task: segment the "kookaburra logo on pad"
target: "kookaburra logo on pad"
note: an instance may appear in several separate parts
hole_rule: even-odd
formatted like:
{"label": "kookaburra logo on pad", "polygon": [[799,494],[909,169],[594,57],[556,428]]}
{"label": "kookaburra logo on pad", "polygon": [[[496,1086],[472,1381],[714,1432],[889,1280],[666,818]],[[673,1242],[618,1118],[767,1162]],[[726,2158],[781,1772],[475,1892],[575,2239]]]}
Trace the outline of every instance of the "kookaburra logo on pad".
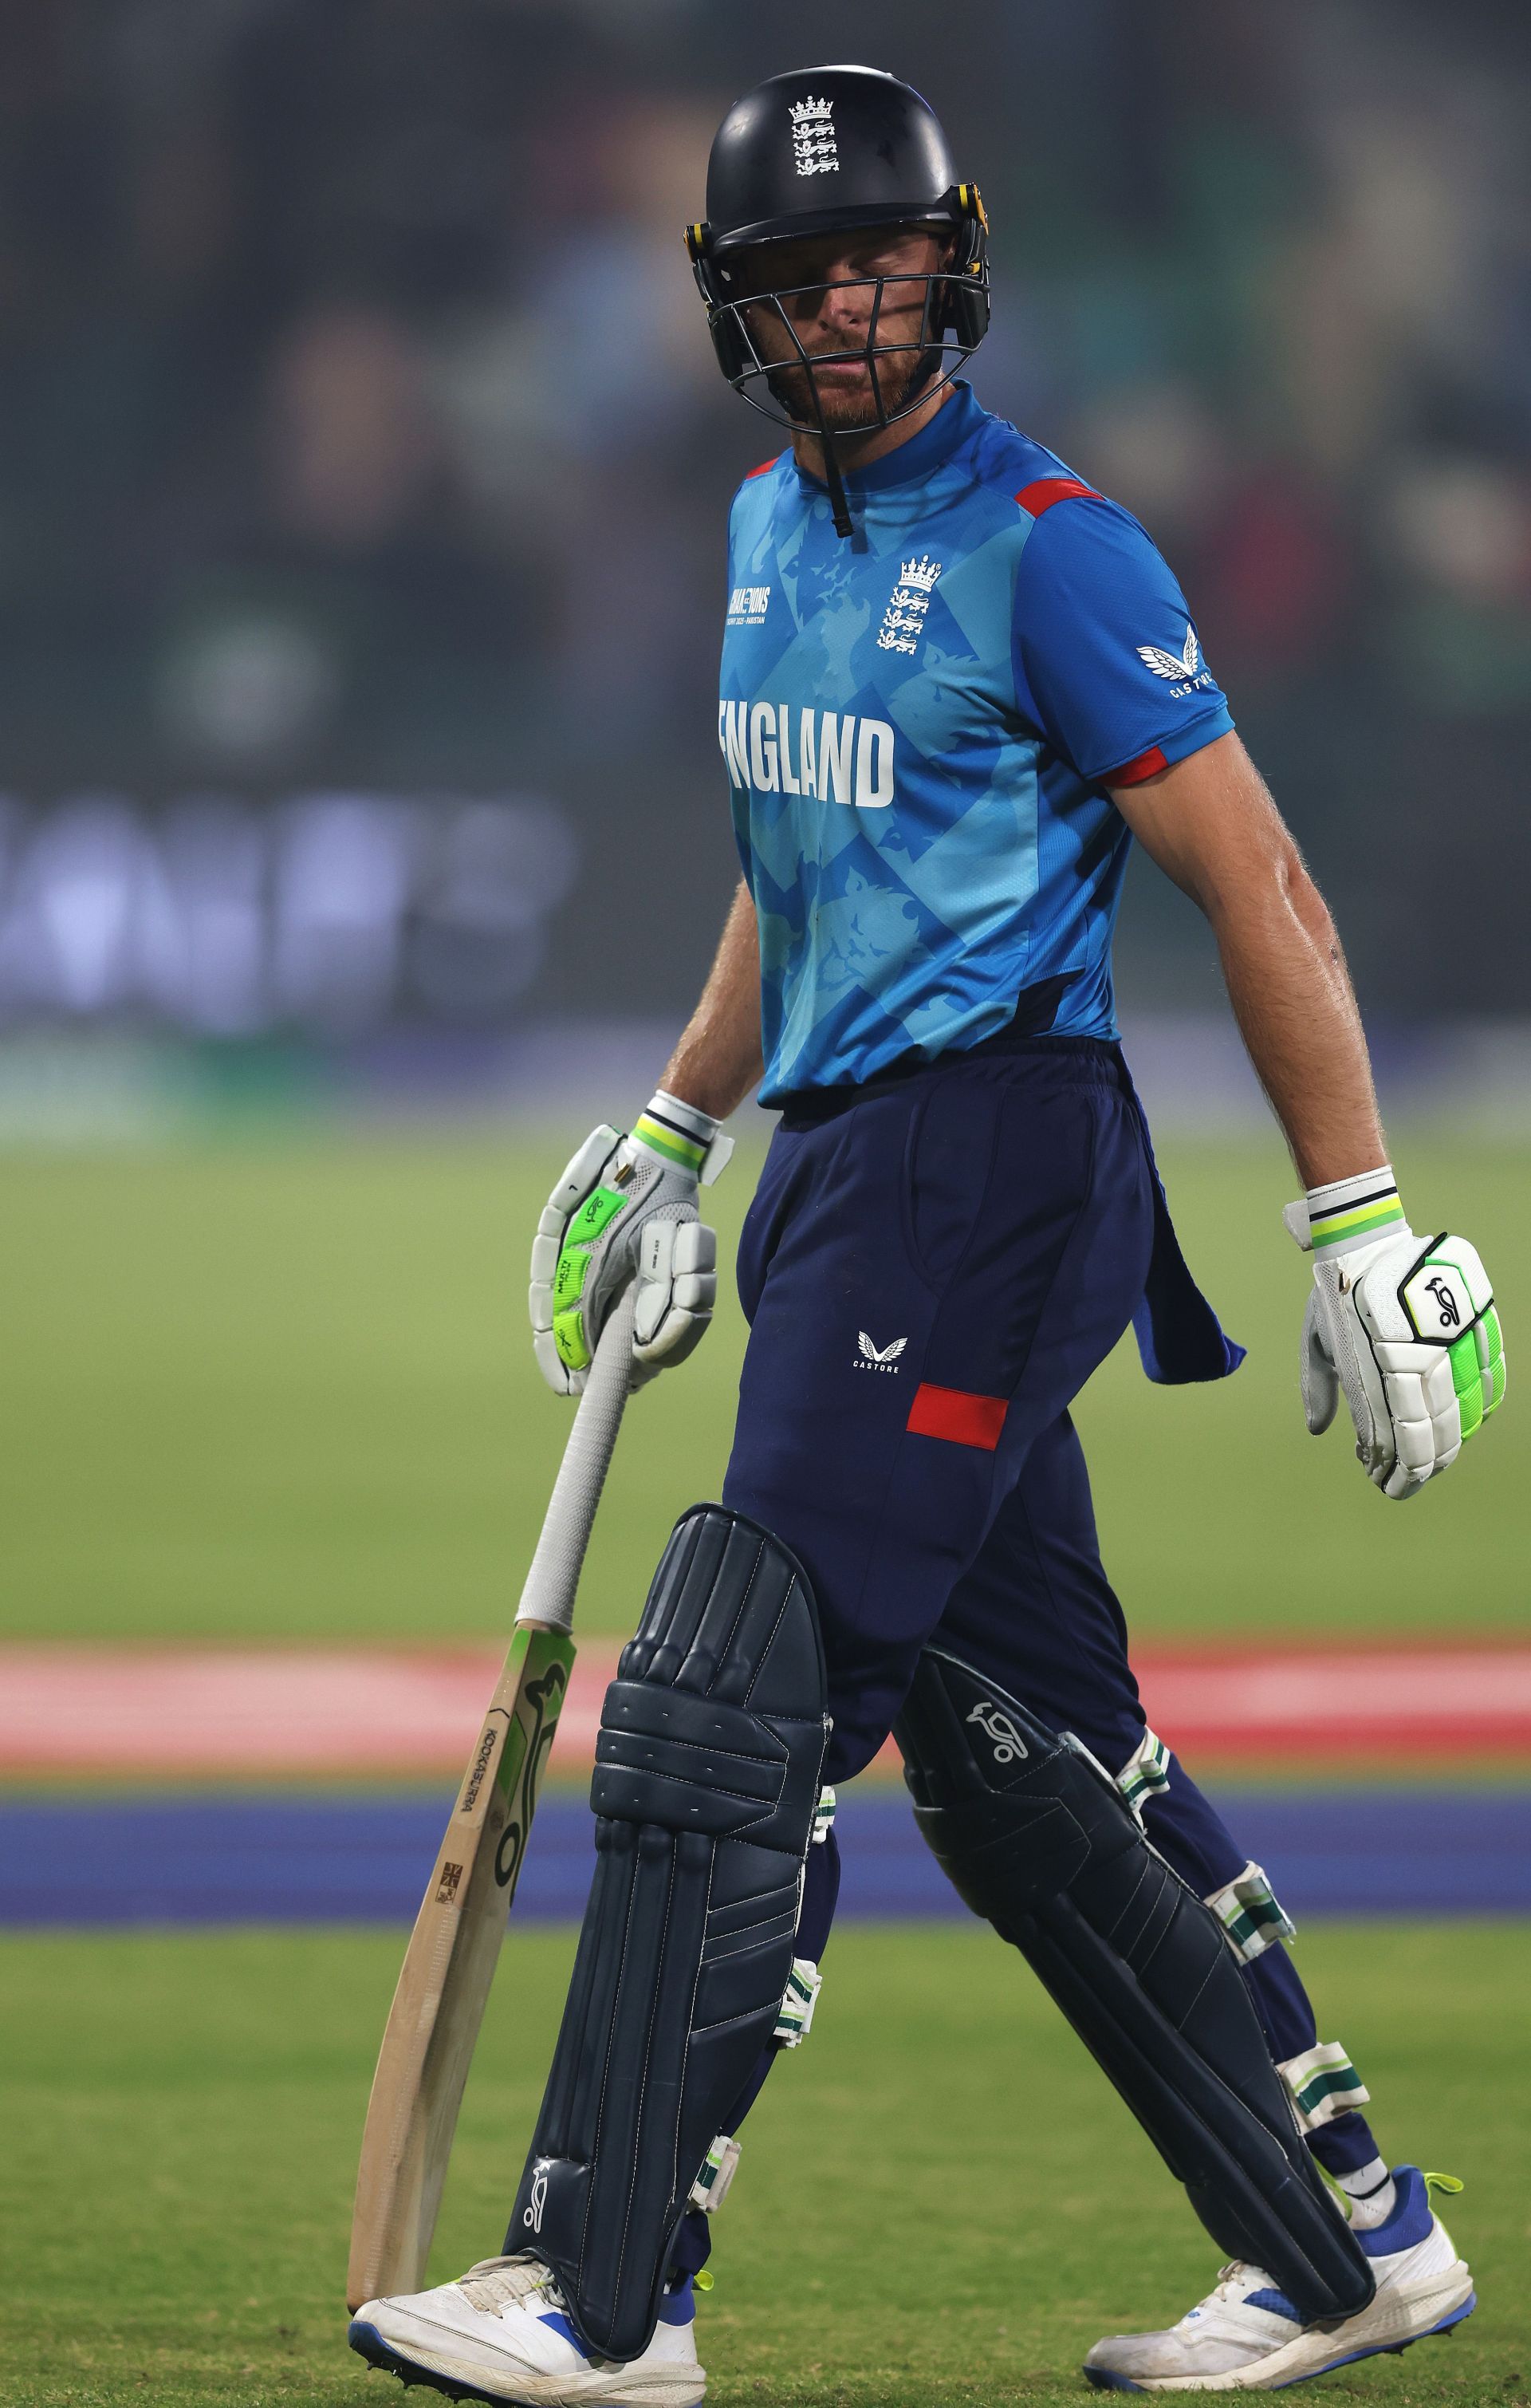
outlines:
{"label": "kookaburra logo on pad", "polygon": [[535,2169],[530,2203],[523,2213],[523,2225],[537,2234],[540,2234],[548,2187],[548,2174],[552,2160],[538,2160]]}
{"label": "kookaburra logo on pad", "polygon": [[973,1708],[966,1718],[967,1722],[980,1726],[992,1742],[994,1761],[1001,1766],[1028,1756],[1029,1752],[1011,1718],[989,1700],[983,1700]]}
{"label": "kookaburra logo on pad", "polygon": [[809,96],[791,107],[790,113],[795,169],[800,177],[838,171],[839,165],[833,123],[833,103],[827,99]]}
{"label": "kookaburra logo on pad", "polygon": [[858,1332],[859,1359],[854,1368],[866,1369],[896,1373],[898,1362],[908,1344],[907,1337],[896,1338],[881,1350],[878,1348],[866,1331]]}

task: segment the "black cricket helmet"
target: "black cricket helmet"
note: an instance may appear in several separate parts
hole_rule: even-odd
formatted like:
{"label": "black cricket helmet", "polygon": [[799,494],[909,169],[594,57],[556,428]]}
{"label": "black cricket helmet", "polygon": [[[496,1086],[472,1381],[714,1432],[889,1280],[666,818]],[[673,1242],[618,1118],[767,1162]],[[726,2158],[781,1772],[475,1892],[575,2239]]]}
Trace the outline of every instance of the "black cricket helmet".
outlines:
{"label": "black cricket helmet", "polygon": [[[832,486],[838,483],[813,363],[866,363],[873,399],[864,426],[837,426],[837,433],[870,432],[906,415],[961,366],[986,333],[989,321],[987,222],[976,186],[957,180],[940,121],[919,93],[883,70],[848,64],[790,71],[766,80],[734,105],[719,128],[708,161],[706,220],[687,229],[687,244],[722,371],[734,389],[775,422],[823,438]],[[845,279],[869,287],[866,340],[852,350],[808,353],[782,302],[820,287],[776,284],[758,247],[807,236],[912,223],[949,233],[949,249],[938,271],[920,277]],[[878,338],[886,283],[925,286],[919,335],[896,345]],[[760,342],[770,322],[769,356]]]}

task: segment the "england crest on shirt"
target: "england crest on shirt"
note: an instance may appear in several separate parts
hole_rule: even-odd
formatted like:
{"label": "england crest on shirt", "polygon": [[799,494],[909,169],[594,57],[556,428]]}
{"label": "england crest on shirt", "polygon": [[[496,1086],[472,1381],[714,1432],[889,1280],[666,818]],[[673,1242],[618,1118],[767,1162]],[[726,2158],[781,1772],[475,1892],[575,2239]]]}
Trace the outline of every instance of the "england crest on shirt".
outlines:
{"label": "england crest on shirt", "polygon": [[879,649],[912,655],[916,653],[935,585],[943,565],[925,554],[902,563],[900,580],[885,609],[877,640]]}

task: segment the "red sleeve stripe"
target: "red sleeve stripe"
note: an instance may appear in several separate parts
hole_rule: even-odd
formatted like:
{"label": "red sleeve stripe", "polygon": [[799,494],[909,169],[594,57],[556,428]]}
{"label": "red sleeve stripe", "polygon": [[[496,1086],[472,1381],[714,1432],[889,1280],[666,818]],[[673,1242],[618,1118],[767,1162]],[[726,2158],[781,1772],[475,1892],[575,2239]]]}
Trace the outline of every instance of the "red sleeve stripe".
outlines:
{"label": "red sleeve stripe", "polygon": [[782,455],[777,454],[766,460],[748,472],[742,481],[750,481],[766,474],[776,466],[778,461]]}
{"label": "red sleeve stripe", "polygon": [[1036,518],[1058,502],[1074,497],[1101,498],[1097,492],[1073,477],[1052,477],[1036,480],[1019,491],[1014,496],[1017,504]]}
{"label": "red sleeve stripe", "polygon": [[1154,745],[1123,767],[1106,774],[1101,782],[1108,787],[1131,786],[1147,780],[1169,766],[1162,748]]}
{"label": "red sleeve stripe", "polygon": [[1008,1409],[1008,1400],[922,1383],[915,1393],[907,1422],[907,1431],[991,1452],[997,1449]]}

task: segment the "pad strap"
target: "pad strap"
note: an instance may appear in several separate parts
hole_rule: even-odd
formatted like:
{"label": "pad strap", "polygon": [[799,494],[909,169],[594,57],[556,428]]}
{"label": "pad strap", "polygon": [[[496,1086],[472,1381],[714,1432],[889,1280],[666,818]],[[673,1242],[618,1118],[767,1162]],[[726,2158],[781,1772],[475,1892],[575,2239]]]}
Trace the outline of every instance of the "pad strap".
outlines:
{"label": "pad strap", "polygon": [[1322,2128],[1341,2114],[1369,2102],[1371,2097],[1341,2044],[1334,2042],[1320,2042],[1307,2052],[1279,2063],[1278,2069],[1290,2095],[1301,2128],[1306,2133]]}

